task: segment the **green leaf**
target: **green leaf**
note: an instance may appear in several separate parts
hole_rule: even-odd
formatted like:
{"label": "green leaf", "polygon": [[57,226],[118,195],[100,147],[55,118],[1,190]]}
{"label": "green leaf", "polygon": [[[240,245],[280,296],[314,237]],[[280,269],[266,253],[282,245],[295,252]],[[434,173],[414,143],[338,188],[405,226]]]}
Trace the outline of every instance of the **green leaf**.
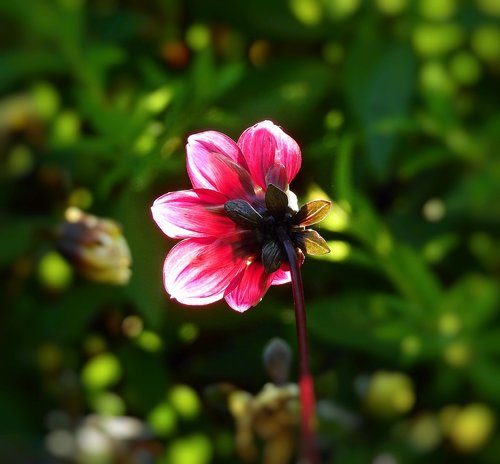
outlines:
{"label": "green leaf", "polygon": [[321,103],[326,96],[331,78],[331,71],[326,64],[318,60],[296,58],[290,59],[278,58],[270,61],[265,67],[257,69],[249,69],[235,87],[228,92],[219,101],[222,108],[234,115],[238,115],[243,124],[249,125],[263,119],[263,114],[289,130],[295,125],[308,123],[317,105]]}
{"label": "green leaf", "polygon": [[144,414],[148,412],[164,399],[167,391],[168,381],[168,372],[161,357],[154,354],[148,353],[128,345],[123,345],[116,351],[117,355],[120,360],[123,367],[123,375],[126,380],[124,384],[124,396],[128,405]]}
{"label": "green leaf", "polygon": [[153,329],[158,327],[168,299],[163,287],[162,274],[163,262],[167,253],[166,248],[169,244],[174,245],[173,241],[164,236],[154,223],[149,210],[154,199],[142,193],[129,190],[123,194],[120,203],[115,205],[116,217],[123,226],[123,232],[129,244],[132,256],[132,277],[126,290],[137,306],[141,316],[150,324]]}
{"label": "green leaf", "polygon": [[436,277],[428,267],[421,255],[407,245],[397,244],[393,244],[388,253],[384,254],[379,258],[381,267],[388,277],[400,292],[403,295],[413,301],[423,305],[430,310],[434,310],[441,296],[441,289],[438,281]]}
{"label": "green leaf", "polygon": [[471,274],[465,276],[458,282],[444,295],[439,304],[439,309],[441,313],[445,313],[456,314],[466,329],[470,331],[474,331],[481,327],[486,325],[494,316],[499,303],[500,291],[497,282],[484,276]]}
{"label": "green leaf", "polygon": [[366,60],[369,47],[362,41],[368,38],[361,35],[357,45],[350,53],[345,76],[351,106],[357,114],[363,128],[367,146],[367,156],[376,178],[385,179],[388,175],[393,153],[398,139],[398,124],[392,124],[407,117],[410,107],[410,103],[415,91],[416,60],[409,45],[396,43],[384,47],[374,54],[379,58],[374,62],[372,57]]}
{"label": "green leaf", "polygon": [[109,285],[85,282],[81,282],[72,287],[55,302],[47,306],[44,312],[35,313],[33,320],[33,330],[40,332],[34,335],[44,337],[63,342],[74,342],[84,335],[99,312],[103,310],[106,303],[122,300],[124,293],[124,288]]}
{"label": "green leaf", "polygon": [[355,190],[353,183],[353,163],[355,139],[353,135],[346,134],[342,137],[339,143],[339,148],[335,159],[334,166],[332,183],[334,186],[334,191],[336,202],[346,202],[350,203],[354,202]]}
{"label": "green leaf", "polygon": [[308,304],[308,326],[311,334],[329,344],[336,346],[359,349],[363,351],[385,357],[392,357],[400,354],[394,350],[397,346],[395,340],[383,339],[379,340],[376,335],[376,330],[385,322],[388,317],[384,317],[381,321],[376,322],[376,318],[370,311],[370,300],[368,295],[358,295],[348,294],[342,296]]}
{"label": "green leaf", "polygon": [[498,393],[498,385],[500,385],[500,368],[497,362],[490,359],[481,358],[476,360],[468,366],[467,372],[467,377],[469,377],[478,393],[485,396],[488,400],[492,401],[496,404],[500,404]]}
{"label": "green leaf", "polygon": [[8,243],[8,246],[0,246],[0,265],[4,266],[5,265],[26,253],[33,238],[33,234],[37,224],[31,220],[18,220],[13,222],[2,223],[0,227],[0,243],[4,244]]}

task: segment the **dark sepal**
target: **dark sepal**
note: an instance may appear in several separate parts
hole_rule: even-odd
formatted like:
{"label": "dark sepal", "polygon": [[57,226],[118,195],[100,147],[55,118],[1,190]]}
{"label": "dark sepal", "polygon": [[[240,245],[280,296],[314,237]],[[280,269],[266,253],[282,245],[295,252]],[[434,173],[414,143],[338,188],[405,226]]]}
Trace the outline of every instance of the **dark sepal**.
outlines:
{"label": "dark sepal", "polygon": [[271,240],[262,245],[262,260],[266,273],[270,274],[276,271],[280,268],[282,261],[282,251],[281,247],[278,242]]}
{"label": "dark sepal", "polygon": [[224,205],[224,209],[227,215],[231,220],[237,224],[242,226],[251,228],[259,225],[263,219],[261,215],[247,202],[243,200],[229,200]]}
{"label": "dark sepal", "polygon": [[330,209],[331,203],[330,201],[322,200],[314,200],[303,205],[294,217],[292,218],[293,224],[300,225],[305,227],[319,222],[323,220],[328,214]]}
{"label": "dark sepal", "polygon": [[288,210],[288,197],[286,193],[274,185],[272,184],[268,184],[265,196],[265,200],[266,206],[268,210],[275,218],[279,219],[285,216]]}
{"label": "dark sepal", "polygon": [[321,255],[329,253],[330,249],[325,241],[316,231],[312,230],[306,230],[293,234],[293,240],[297,246],[307,254],[312,255]]}

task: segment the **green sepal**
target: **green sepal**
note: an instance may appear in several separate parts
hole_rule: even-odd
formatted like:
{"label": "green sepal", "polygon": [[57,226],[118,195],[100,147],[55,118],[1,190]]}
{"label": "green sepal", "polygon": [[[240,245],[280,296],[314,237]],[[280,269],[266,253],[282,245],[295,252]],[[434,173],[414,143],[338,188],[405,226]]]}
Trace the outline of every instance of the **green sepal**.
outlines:
{"label": "green sepal", "polygon": [[322,200],[314,200],[303,205],[297,213],[292,219],[294,224],[304,226],[304,227],[320,222],[325,219],[328,214],[330,209],[331,203],[330,201]]}
{"label": "green sepal", "polygon": [[328,246],[326,241],[315,231],[311,229],[300,232],[294,234],[293,239],[297,246],[305,253],[309,255],[322,255],[326,254],[330,252],[330,248]]}

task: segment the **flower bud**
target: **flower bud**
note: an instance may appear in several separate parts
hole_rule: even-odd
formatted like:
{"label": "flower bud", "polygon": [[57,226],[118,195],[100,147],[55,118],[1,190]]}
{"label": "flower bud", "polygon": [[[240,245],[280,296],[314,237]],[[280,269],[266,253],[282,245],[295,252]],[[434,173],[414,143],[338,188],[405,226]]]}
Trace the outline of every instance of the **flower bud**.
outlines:
{"label": "flower bud", "polygon": [[276,385],[282,385],[288,382],[292,359],[292,351],[289,345],[282,339],[277,337],[270,340],[266,346],[263,353],[263,362],[270,378]]}
{"label": "flower bud", "polygon": [[119,225],[110,219],[100,218],[85,213],[77,208],[71,207],[66,210],[65,221],[59,229],[59,234],[58,248],[65,257],[72,262],[75,268],[81,275],[89,280],[120,285],[128,283],[131,275],[130,267],[131,261],[130,250]]}

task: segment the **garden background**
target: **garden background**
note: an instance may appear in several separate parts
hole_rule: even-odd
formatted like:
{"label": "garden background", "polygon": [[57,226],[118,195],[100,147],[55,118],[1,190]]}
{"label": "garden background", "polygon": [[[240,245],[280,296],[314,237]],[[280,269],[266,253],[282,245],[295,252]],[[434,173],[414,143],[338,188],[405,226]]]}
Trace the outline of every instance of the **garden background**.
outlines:
{"label": "garden background", "polygon": [[[500,2],[493,0],[259,0],[247,1],[163,0],[28,0],[0,2],[0,242],[1,308],[0,461],[4,463],[40,462],[205,464],[241,462],[236,456],[234,412],[228,410],[228,395],[239,390],[256,395],[269,380],[261,360],[264,347],[274,336],[283,338],[296,350],[291,286],[273,287],[259,305],[241,316],[222,303],[202,308],[183,308],[164,293],[161,272],[164,257],[174,242],[161,235],[148,210],[154,199],[167,191],[189,188],[183,147],[189,133],[216,129],[236,139],[246,127],[269,118],[295,138],[302,148],[303,166],[292,186],[302,203],[312,198],[330,198],[335,205],[320,230],[333,252],[322,259],[308,258],[303,267],[312,361],[318,396],[318,439],[326,462],[349,464],[497,463],[499,458],[500,352]],[[85,240],[70,243],[77,260],[65,257],[60,224],[77,209],[122,224],[102,246],[117,246],[124,259],[103,261]],[[129,243],[132,277],[127,281],[127,259],[121,236]],[[85,258],[99,263],[99,271],[84,271]]]}

